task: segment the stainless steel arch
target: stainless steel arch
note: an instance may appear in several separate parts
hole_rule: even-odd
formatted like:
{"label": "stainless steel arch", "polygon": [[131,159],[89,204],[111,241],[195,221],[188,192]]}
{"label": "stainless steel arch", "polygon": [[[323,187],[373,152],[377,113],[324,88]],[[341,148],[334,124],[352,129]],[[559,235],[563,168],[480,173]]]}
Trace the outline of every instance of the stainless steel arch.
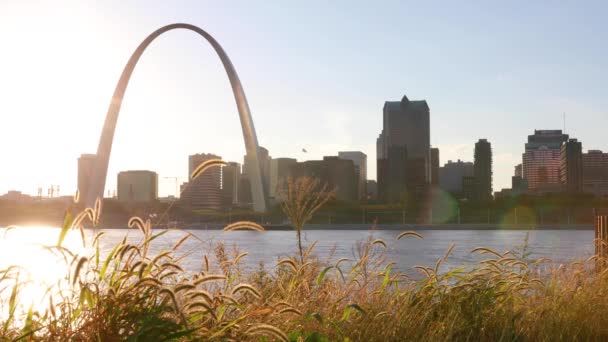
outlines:
{"label": "stainless steel arch", "polygon": [[98,146],[96,161],[88,189],[88,193],[82,194],[87,206],[93,206],[97,197],[103,197],[108,167],[116,124],[125,92],[132,73],[139,59],[149,44],[161,34],[174,29],[185,29],[193,31],[205,38],[212,46],[221,60],[230,82],[239,114],[247,155],[254,162],[250,171],[253,206],[255,211],[266,211],[266,199],[262,184],[261,169],[258,157],[258,142],[248,103],[242,85],[231,61],[221,46],[210,34],[198,27],[190,24],[177,23],[162,27],[153,32],[142,42],[131,56],[123,71],[116,87],[108,110]]}

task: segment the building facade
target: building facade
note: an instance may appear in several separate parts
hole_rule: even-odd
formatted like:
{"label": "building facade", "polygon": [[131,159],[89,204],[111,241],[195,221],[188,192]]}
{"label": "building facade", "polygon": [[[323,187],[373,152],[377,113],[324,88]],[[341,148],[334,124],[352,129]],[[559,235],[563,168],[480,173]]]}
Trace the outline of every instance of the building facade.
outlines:
{"label": "building facade", "polygon": [[462,198],[469,200],[474,200],[476,195],[476,188],[477,184],[474,176],[467,176],[462,178]]}
{"label": "building facade", "polygon": [[[258,157],[260,165],[261,171],[263,189],[265,198],[268,199],[270,192],[270,163],[272,158],[270,157],[269,152],[265,147],[259,146],[258,149]],[[249,170],[254,161],[245,154],[244,159],[242,171],[243,177],[251,184],[249,177]],[[247,197],[251,197],[251,194],[245,196]],[[248,188],[251,189],[251,186]]]}
{"label": "building facade", "polygon": [[528,136],[528,141],[525,145],[525,151],[522,157],[523,161],[523,178],[527,181],[529,190],[533,192],[552,192],[561,191],[560,174],[561,156],[561,145],[568,140],[568,134],[563,134],[561,130],[535,130],[534,134]]}
{"label": "building facade", "polygon": [[352,202],[358,201],[358,191],[357,187],[358,181],[358,177],[355,171],[355,164],[350,160],[345,160],[335,156],[327,156],[322,160],[315,160],[296,163],[290,167],[290,173],[294,178],[303,177],[310,177],[319,179],[322,184],[327,184],[330,189],[336,188],[336,199],[341,201]]}
{"label": "building facade", "polygon": [[213,167],[207,170],[196,179],[192,179],[191,175],[198,166],[204,162],[213,159],[221,159],[221,157],[213,154],[203,154],[189,155],[189,180],[187,184],[184,188],[181,197],[184,204],[194,209],[210,209],[217,210],[221,209],[222,198],[221,191],[221,173],[222,171],[220,167]]}
{"label": "building facade", "polygon": [[439,183],[439,176],[440,158],[439,149],[437,148],[431,148],[430,153],[431,153],[430,158],[431,175],[431,179],[430,183],[433,185],[438,185]]}
{"label": "building facade", "polygon": [[474,164],[470,162],[465,162],[458,160],[455,162],[449,160],[443,167],[440,167],[438,172],[439,176],[439,185],[442,190],[457,195],[461,195],[463,192],[463,177],[473,177],[474,173]]}
{"label": "building facade", "polygon": [[96,158],[96,154],[82,154],[78,159],[78,164],[77,187],[80,196],[86,196],[89,190],[89,187],[95,166]]}
{"label": "building facade", "polygon": [[475,189],[474,199],[478,201],[486,201],[491,200],[493,192],[492,189],[492,151],[490,142],[485,139],[481,139],[475,144],[474,157],[474,167]]}
{"label": "building facade", "polygon": [[418,196],[423,194],[431,180],[430,153],[430,111],[426,101],[411,101],[404,95],[402,100],[393,102],[389,101],[385,102],[383,109],[383,129],[377,140],[377,171],[380,200],[384,202],[398,202],[405,196],[413,195]]}
{"label": "building facade", "polygon": [[297,159],[287,158],[275,158],[270,161],[270,168],[269,172],[270,176],[269,187],[270,192],[269,195],[270,199],[276,201],[280,201],[281,194],[286,191],[287,183],[288,179],[290,175],[290,168],[297,163]]}
{"label": "building facade", "polygon": [[523,165],[521,164],[517,164],[514,168],[514,175],[515,177],[519,177],[523,178]]}
{"label": "building facade", "polygon": [[338,153],[338,157],[341,159],[353,161],[358,179],[358,192],[359,200],[365,200],[367,196],[367,192],[366,188],[367,184],[367,156],[365,153],[358,151],[344,151]]}
{"label": "building facade", "polygon": [[584,153],[582,156],[583,166],[583,190],[585,193],[589,193],[599,197],[604,197],[608,196],[608,153],[604,153],[599,150],[589,150],[588,153]]}
{"label": "building facade", "polygon": [[117,191],[118,201],[125,203],[151,203],[158,199],[158,176],[156,172],[144,170],[135,170],[131,171],[125,171],[118,173],[117,180]]}
{"label": "building facade", "polygon": [[378,193],[377,192],[378,186],[376,181],[374,180],[368,180],[366,185],[367,195],[367,200],[373,200],[373,201],[377,200]]}
{"label": "building facade", "polygon": [[239,183],[241,176],[241,165],[236,162],[229,162],[228,165],[222,167],[222,184],[221,188],[222,206],[226,208],[238,204],[238,197]]}
{"label": "building facade", "polygon": [[569,139],[568,141],[563,143],[560,150],[560,183],[562,184],[564,191],[571,193],[581,193],[583,190],[583,169],[582,148],[582,144],[575,139]]}

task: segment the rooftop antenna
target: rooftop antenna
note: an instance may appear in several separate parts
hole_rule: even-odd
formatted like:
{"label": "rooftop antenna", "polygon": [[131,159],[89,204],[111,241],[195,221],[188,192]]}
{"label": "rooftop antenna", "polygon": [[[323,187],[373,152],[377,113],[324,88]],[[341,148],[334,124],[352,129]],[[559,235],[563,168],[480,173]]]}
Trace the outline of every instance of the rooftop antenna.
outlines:
{"label": "rooftop antenna", "polygon": [[563,131],[565,135],[566,132],[566,114],[564,111],[563,116]]}

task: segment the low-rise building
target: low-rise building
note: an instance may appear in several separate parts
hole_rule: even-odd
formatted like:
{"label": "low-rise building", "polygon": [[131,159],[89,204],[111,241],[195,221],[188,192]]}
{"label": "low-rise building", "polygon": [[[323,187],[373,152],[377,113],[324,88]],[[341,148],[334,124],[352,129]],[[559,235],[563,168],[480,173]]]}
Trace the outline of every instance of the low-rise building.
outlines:
{"label": "low-rise building", "polygon": [[121,202],[136,203],[150,203],[158,199],[158,176],[154,171],[140,170],[120,172],[117,177],[117,189],[118,199]]}
{"label": "low-rise building", "polygon": [[303,177],[310,177],[319,179],[322,184],[326,184],[331,188],[335,188],[336,192],[336,199],[349,202],[358,201],[358,177],[355,170],[355,166],[352,160],[345,160],[335,156],[327,156],[320,160],[316,160],[301,162],[292,165],[290,169],[290,173],[294,178]]}

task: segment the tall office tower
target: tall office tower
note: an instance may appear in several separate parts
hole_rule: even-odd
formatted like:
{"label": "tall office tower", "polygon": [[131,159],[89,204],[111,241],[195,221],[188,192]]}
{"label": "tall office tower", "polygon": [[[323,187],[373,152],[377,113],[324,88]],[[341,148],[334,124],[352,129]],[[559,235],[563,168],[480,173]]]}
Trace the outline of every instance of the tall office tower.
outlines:
{"label": "tall office tower", "polygon": [[439,149],[437,148],[431,148],[430,152],[431,154],[430,160],[431,170],[431,184],[434,185],[438,185],[439,183],[439,172],[440,158]]}
{"label": "tall office tower", "polygon": [[525,145],[525,151],[522,157],[523,161],[523,178],[527,181],[529,190],[533,192],[556,192],[561,191],[561,186],[559,177],[561,145],[568,140],[568,134],[563,134],[561,130],[535,130],[534,135],[528,135],[528,141]]}
{"label": "tall office tower", "polygon": [[222,207],[230,207],[238,203],[238,197],[239,183],[241,176],[241,165],[236,162],[229,162],[228,165],[222,167],[222,185],[221,189],[222,201]]}
{"label": "tall office tower", "polygon": [[383,129],[377,141],[378,174],[379,196],[384,202],[398,202],[406,195],[421,195],[425,190],[431,179],[430,156],[430,111],[426,101],[411,101],[404,95],[401,101],[391,102],[385,102],[383,110]]}
{"label": "tall office tower", "polygon": [[514,168],[514,176],[523,178],[523,167],[521,163],[519,164],[517,164]]}
{"label": "tall office tower", "polygon": [[124,171],[117,174],[117,189],[118,201],[130,203],[150,203],[158,199],[158,176],[156,172],[144,170],[135,170],[131,171]]}
{"label": "tall office tower", "polygon": [[577,139],[570,139],[566,142],[562,143],[560,154],[560,181],[563,186],[565,191],[571,193],[580,193],[583,189],[583,170],[582,147],[582,143],[577,141]]}
{"label": "tall office tower", "polygon": [[82,154],[78,159],[78,166],[77,187],[82,200],[89,190],[89,186],[92,176],[93,171],[95,167],[96,155],[94,154]]}
{"label": "tall office tower", "polygon": [[208,160],[213,159],[222,159],[219,156],[211,154],[197,154],[189,156],[189,172],[190,178],[187,186],[181,196],[185,204],[195,209],[213,209],[217,210],[221,209],[221,167],[212,167],[195,179],[191,179],[191,174],[199,165]]}
{"label": "tall office tower", "polygon": [[[271,158],[269,155],[269,151],[265,148],[259,145],[258,150],[258,158],[260,165],[260,170],[262,178],[262,182],[264,194],[265,197],[268,198],[270,191],[270,164]],[[242,171],[243,176],[248,179],[250,184],[249,173],[250,165],[254,162],[245,154],[244,161]],[[251,195],[249,193],[249,198]]]}
{"label": "tall office tower", "polygon": [[355,164],[350,160],[343,160],[336,156],[326,156],[321,160],[316,160],[294,163],[290,168],[290,173],[294,178],[303,177],[309,177],[318,178],[322,184],[327,184],[330,189],[336,188],[336,199],[342,201],[351,202],[358,201],[358,192],[357,187],[358,181],[358,177],[355,171]]}
{"label": "tall office tower", "polygon": [[441,189],[460,197],[463,193],[463,178],[468,177],[473,177],[474,173],[474,164],[471,162],[465,162],[458,160],[455,162],[449,160],[444,166],[439,168],[439,185]]}
{"label": "tall office tower", "polygon": [[290,170],[291,166],[297,163],[297,159],[287,158],[276,158],[270,160],[270,178],[269,187],[270,191],[269,196],[271,200],[279,201],[281,194],[286,191],[287,182],[290,175]]}
{"label": "tall office tower", "polygon": [[588,153],[584,153],[582,156],[583,162],[583,189],[585,193],[590,193],[602,197],[608,196],[608,153],[604,153],[599,150],[589,150]]}
{"label": "tall office tower", "polygon": [[388,193],[388,162],[387,155],[385,152],[385,139],[383,132],[379,134],[376,143],[376,149],[377,163],[376,167],[377,181],[377,200],[380,202],[386,202],[388,199],[387,191]]}
{"label": "tall office tower", "polygon": [[475,200],[480,201],[489,201],[492,197],[492,153],[491,144],[485,139],[481,139],[475,144],[474,157],[474,167],[475,189]]}
{"label": "tall office tower", "polygon": [[477,183],[474,176],[466,176],[462,178],[462,198],[469,200],[474,200],[477,195],[476,193],[476,189]]}
{"label": "tall office tower", "polygon": [[253,201],[251,190],[251,183],[249,179],[245,174],[241,174],[239,181],[238,190],[238,204],[242,206],[251,206]]}
{"label": "tall office tower", "polygon": [[358,151],[346,151],[338,153],[338,157],[341,159],[353,161],[358,179],[358,195],[360,200],[365,200],[367,196],[367,157],[365,153]]}

